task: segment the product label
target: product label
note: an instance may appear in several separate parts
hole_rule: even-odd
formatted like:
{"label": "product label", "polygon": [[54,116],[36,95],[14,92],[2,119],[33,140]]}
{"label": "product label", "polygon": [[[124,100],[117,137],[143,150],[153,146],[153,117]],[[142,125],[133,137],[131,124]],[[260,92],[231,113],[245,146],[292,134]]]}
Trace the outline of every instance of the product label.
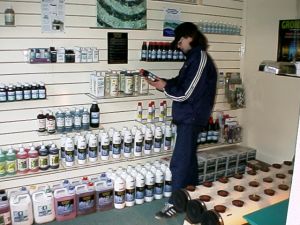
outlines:
{"label": "product label", "polygon": [[154,193],[157,194],[162,194],[163,192],[163,183],[155,183]]}
{"label": "product label", "polygon": [[108,156],[109,154],[109,145],[102,145],[101,148],[101,155],[104,156]]}
{"label": "product label", "polygon": [[10,24],[14,24],[14,14],[10,13],[6,13],[5,16],[5,23]]}
{"label": "product label", "polygon": [[79,210],[84,210],[92,208],[95,206],[95,195],[89,195],[87,196],[79,197],[78,200],[78,206]]}
{"label": "product label", "polygon": [[94,124],[99,124],[99,112],[91,112],[91,123]]}
{"label": "product label", "polygon": [[164,192],[172,192],[172,190],[171,181],[165,181]]}
{"label": "product label", "polygon": [[23,98],[23,91],[16,91],[16,100],[22,100]]}
{"label": "product label", "polygon": [[14,211],[12,212],[13,218],[14,223],[20,222],[18,223],[24,222],[29,220],[28,215],[28,211],[26,210],[22,211]]}
{"label": "product label", "polygon": [[51,119],[49,120],[47,120],[47,130],[48,132],[52,132],[55,131],[55,120]]}
{"label": "product label", "polygon": [[27,170],[28,168],[28,160],[26,159],[17,159],[17,167],[18,171],[22,172],[23,171]]}
{"label": "product label", "polygon": [[65,161],[68,162],[74,162],[74,153],[75,155],[74,151],[65,151]]}
{"label": "product label", "polygon": [[7,159],[6,164],[6,169],[7,173],[15,173],[16,172],[17,164],[16,166],[16,161],[8,161]]}
{"label": "product label", "polygon": [[47,168],[49,164],[48,159],[48,155],[44,156],[39,156],[39,167],[43,169]]}
{"label": "product label", "polygon": [[99,199],[99,202],[98,203],[100,207],[103,206],[101,207],[112,204],[113,200],[113,190],[109,190],[109,191],[100,192],[98,195]]}
{"label": "product label", "polygon": [[125,79],[125,88],[124,93],[127,94],[132,94],[133,92],[133,77],[126,76]]}
{"label": "product label", "polygon": [[121,191],[115,191],[114,196],[114,202],[117,204],[121,204],[125,202],[125,190]]}
{"label": "product label", "polygon": [[121,152],[121,144],[113,144],[112,147],[112,153],[115,155],[119,155]]}
{"label": "product label", "polygon": [[154,185],[145,185],[145,197],[152,197],[154,193]]}
{"label": "product label", "polygon": [[82,121],[80,116],[75,116],[74,119],[74,126],[77,127],[81,127]]}
{"label": "product label", "polygon": [[31,90],[24,90],[24,99],[27,100],[31,99]]}
{"label": "product label", "polygon": [[85,148],[81,148],[79,149],[78,150],[78,160],[86,160],[87,156],[87,149]]}
{"label": "product label", "polygon": [[90,158],[97,158],[97,147],[89,147],[89,149],[88,154]]}
{"label": "product label", "polygon": [[67,215],[73,212],[74,208],[74,199],[69,199],[71,200],[58,201],[57,204],[57,214],[60,215]]}
{"label": "product label", "polygon": [[0,215],[0,225],[7,225],[11,224],[11,216],[9,210],[8,212],[2,213]]}
{"label": "product label", "polygon": [[82,117],[82,124],[89,124],[89,115],[87,114],[83,114]]}
{"label": "product label", "polygon": [[151,150],[152,149],[153,141],[154,140],[145,140],[145,150]]}
{"label": "product label", "polygon": [[38,92],[38,98],[41,99],[45,99],[46,97],[46,91],[43,89],[39,89]]}
{"label": "product label", "polygon": [[39,98],[38,91],[39,90],[32,90],[32,99],[38,99]]}
{"label": "product label", "polygon": [[132,143],[124,143],[124,153],[131,153],[132,149]]}
{"label": "product label", "polygon": [[38,164],[38,157],[34,158],[29,158],[29,161],[28,166],[30,170],[32,170],[37,169],[39,165]]}
{"label": "product label", "polygon": [[39,205],[38,208],[38,214],[40,217],[47,216],[52,214],[52,209],[50,204],[46,205]]}
{"label": "product label", "polygon": [[162,138],[155,138],[154,143],[154,148],[161,148],[162,142]]}
{"label": "product label", "polygon": [[69,127],[68,128],[72,127],[73,123],[72,121],[72,117],[65,117],[65,127]]}
{"label": "product label", "polygon": [[143,199],[144,197],[145,187],[144,186],[142,187],[136,187],[136,199]]}
{"label": "product label", "polygon": [[126,189],[126,194],[125,198],[126,200],[124,201],[128,202],[131,202],[135,200],[135,189]]}
{"label": "product label", "polygon": [[141,142],[136,142],[135,152],[139,152],[138,153],[142,152],[142,147],[143,143]]}
{"label": "product label", "polygon": [[6,93],[7,92],[2,92],[1,90],[0,95],[0,102],[5,102],[7,100]]}
{"label": "product label", "polygon": [[15,92],[13,91],[8,91],[7,94],[7,100],[10,101],[15,101],[16,99]]}
{"label": "product label", "polygon": [[37,124],[39,132],[40,131],[45,131],[46,127],[46,118],[42,119],[38,119],[37,122],[39,124]]}
{"label": "product label", "polygon": [[62,117],[58,117],[56,118],[57,128],[63,128],[65,124],[65,119]]}
{"label": "product label", "polygon": [[[0,162],[0,175],[1,175],[5,174],[6,170],[5,169],[5,163],[4,162]],[[1,224],[1,223],[0,222],[0,224]]]}
{"label": "product label", "polygon": [[58,155],[54,154],[50,154],[49,157],[49,161],[51,162],[49,162],[51,167],[55,167],[59,165],[59,155],[57,154]]}

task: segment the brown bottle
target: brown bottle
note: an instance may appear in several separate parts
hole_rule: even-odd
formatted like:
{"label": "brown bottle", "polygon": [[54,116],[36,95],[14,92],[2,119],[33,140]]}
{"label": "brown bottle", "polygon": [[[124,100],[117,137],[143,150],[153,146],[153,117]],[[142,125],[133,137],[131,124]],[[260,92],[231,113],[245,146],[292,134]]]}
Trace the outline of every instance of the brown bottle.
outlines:
{"label": "brown bottle", "polygon": [[46,116],[44,115],[42,109],[39,114],[37,116],[37,122],[38,128],[38,132],[42,132],[46,131]]}
{"label": "brown bottle", "polygon": [[52,113],[51,111],[47,117],[47,124],[46,128],[48,133],[51,134],[55,133],[56,129],[56,119],[54,115],[53,116],[53,111]]}

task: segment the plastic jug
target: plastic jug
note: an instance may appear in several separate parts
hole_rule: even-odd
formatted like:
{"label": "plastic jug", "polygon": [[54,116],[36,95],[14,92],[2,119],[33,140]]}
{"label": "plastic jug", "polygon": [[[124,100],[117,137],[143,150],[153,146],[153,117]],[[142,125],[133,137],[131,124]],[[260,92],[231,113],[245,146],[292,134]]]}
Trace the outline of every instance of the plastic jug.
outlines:
{"label": "plastic jug", "polygon": [[106,181],[104,180],[96,182],[95,181],[96,199],[96,206],[97,210],[102,211],[108,210],[113,208],[113,184],[111,179],[107,179]]}
{"label": "plastic jug", "polygon": [[42,223],[46,223],[54,220],[55,219],[54,200],[53,194],[49,192],[49,193],[44,192],[46,191],[37,191],[39,192],[34,192],[32,195],[33,206],[34,216],[35,222],[39,224]]}
{"label": "plastic jug", "polygon": [[94,184],[90,182],[89,184],[85,184],[77,185],[75,188],[76,197],[77,211],[77,215],[83,215],[91,213],[96,211],[96,207],[95,200],[96,200],[94,186],[92,185]]}
{"label": "plastic jug", "polygon": [[76,213],[75,194],[73,193],[69,193],[68,189],[66,188],[62,188],[54,190],[54,204],[56,219],[58,221],[63,221],[73,219],[76,217]]}
{"label": "plastic jug", "polygon": [[0,197],[0,224],[6,225],[10,225],[11,223],[11,217],[9,204],[7,196],[4,195]]}
{"label": "plastic jug", "polygon": [[19,194],[21,195],[16,195],[10,198],[11,215],[12,223],[14,225],[29,225],[33,224],[33,217],[32,202],[29,194]]}

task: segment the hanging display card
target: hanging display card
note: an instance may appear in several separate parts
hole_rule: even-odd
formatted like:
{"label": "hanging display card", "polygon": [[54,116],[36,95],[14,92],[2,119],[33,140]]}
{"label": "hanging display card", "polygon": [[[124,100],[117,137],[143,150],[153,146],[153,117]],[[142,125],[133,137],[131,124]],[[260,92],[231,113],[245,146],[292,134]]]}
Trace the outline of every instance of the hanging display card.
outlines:
{"label": "hanging display card", "polygon": [[108,63],[111,64],[127,64],[128,62],[128,33],[108,32]]}
{"label": "hanging display card", "polygon": [[170,37],[174,37],[174,31],[177,26],[181,23],[180,19],[181,11],[173,8],[167,8],[164,10],[165,18],[163,28],[163,36]]}
{"label": "hanging display card", "polygon": [[64,28],[65,10],[65,0],[41,0],[41,28],[42,32],[64,32]]}
{"label": "hanging display card", "polygon": [[300,61],[300,19],[295,19],[297,20],[280,20],[279,23],[278,49],[277,60],[279,62],[283,62]]}

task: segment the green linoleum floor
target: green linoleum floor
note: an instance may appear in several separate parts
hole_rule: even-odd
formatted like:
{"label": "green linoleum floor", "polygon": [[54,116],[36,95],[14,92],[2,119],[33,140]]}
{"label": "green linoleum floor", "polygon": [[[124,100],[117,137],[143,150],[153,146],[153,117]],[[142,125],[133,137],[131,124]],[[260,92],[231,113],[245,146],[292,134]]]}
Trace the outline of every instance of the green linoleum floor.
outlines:
{"label": "green linoleum floor", "polygon": [[164,204],[167,199],[162,199],[160,200],[155,200],[149,203],[145,203],[141,205],[136,205],[132,207],[126,207],[123,209],[113,209],[108,211],[92,213],[92,214],[81,216],[79,216],[72,220],[60,222],[54,221],[50,223],[47,223],[47,225],[183,225],[185,214],[183,213],[179,214],[172,218],[168,219],[161,219],[159,220],[154,217],[156,212],[160,210],[164,205]]}

